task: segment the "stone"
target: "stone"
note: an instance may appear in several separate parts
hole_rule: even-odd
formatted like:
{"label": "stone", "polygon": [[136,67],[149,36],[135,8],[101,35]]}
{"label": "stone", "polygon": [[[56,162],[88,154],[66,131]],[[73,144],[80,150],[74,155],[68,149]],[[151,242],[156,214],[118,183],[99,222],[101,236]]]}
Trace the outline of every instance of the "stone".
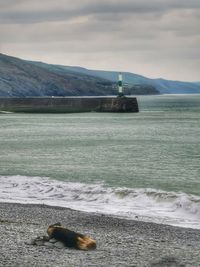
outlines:
{"label": "stone", "polygon": [[65,245],[61,242],[57,241],[59,242],[54,243],[54,246],[60,249],[65,248]]}
{"label": "stone", "polygon": [[48,247],[54,247],[54,244],[49,242],[44,242],[44,245]]}
{"label": "stone", "polygon": [[48,240],[50,241],[48,242],[52,243],[56,243],[57,241],[57,240],[53,238]]}
{"label": "stone", "polygon": [[35,240],[34,244],[40,246],[44,245],[44,241],[42,240]]}

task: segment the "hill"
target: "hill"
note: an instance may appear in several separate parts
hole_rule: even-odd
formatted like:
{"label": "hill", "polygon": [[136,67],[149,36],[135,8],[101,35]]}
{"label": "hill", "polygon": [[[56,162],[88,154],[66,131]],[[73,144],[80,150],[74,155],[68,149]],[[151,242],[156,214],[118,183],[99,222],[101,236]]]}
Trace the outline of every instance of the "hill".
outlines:
{"label": "hill", "polygon": [[[74,71],[61,66],[42,63],[43,62],[37,62],[27,61],[2,54],[0,54],[0,96],[5,97],[20,97],[43,96],[92,96],[113,95],[117,94],[116,82],[108,80],[108,79],[82,72]],[[146,92],[144,93],[152,94],[159,93],[151,86],[146,86],[143,91],[143,86],[140,87],[139,93]],[[129,88],[129,92],[134,93],[135,88]],[[136,87],[136,92],[139,90]]]}
{"label": "hill", "polygon": [[[0,54],[0,96],[9,97],[20,97],[43,96],[88,96],[117,95],[117,87],[116,83],[118,79],[118,72],[113,71],[90,70],[85,68],[48,64],[41,62],[28,61],[2,54]],[[162,79],[150,79],[140,75],[128,72],[123,72],[123,78],[125,85],[125,94],[142,94],[177,93],[200,93],[200,82],[189,82],[173,81]]]}
{"label": "hill", "polygon": [[[189,82],[175,81],[163,79],[162,78],[158,79],[152,79],[136,74],[128,72],[123,72],[123,78],[124,82],[128,84],[129,86],[142,85],[146,85],[151,86],[157,89],[160,93],[165,94],[185,94],[196,93],[200,93],[200,82]],[[89,70],[84,68],[67,66],[60,66],[64,69],[66,69],[74,72],[77,71],[77,72],[95,76],[98,77],[104,78],[111,81],[116,81],[118,76],[118,72],[114,71],[91,70]]]}
{"label": "hill", "polygon": [[35,65],[30,62],[16,58],[0,54],[0,96],[12,96],[19,97],[26,96],[63,96],[96,95],[104,95],[114,93],[113,83],[104,79],[80,74],[78,75],[71,72],[67,72],[50,70]]}

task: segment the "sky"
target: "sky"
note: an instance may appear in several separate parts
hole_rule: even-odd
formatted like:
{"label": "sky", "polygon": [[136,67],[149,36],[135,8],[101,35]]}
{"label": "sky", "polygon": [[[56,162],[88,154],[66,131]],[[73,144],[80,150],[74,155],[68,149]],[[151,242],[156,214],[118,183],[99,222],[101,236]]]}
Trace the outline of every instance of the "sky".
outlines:
{"label": "sky", "polygon": [[200,0],[84,0],[0,0],[0,52],[9,55],[31,60],[42,61],[47,63],[86,67],[92,69],[127,71],[143,75],[152,78],[162,78],[187,81],[200,81]]}

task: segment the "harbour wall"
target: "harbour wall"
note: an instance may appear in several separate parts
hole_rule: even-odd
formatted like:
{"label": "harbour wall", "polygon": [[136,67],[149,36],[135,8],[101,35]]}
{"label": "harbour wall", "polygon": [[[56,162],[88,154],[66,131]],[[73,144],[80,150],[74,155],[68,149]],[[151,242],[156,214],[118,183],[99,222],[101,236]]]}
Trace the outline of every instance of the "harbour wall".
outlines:
{"label": "harbour wall", "polygon": [[46,113],[63,113],[86,112],[92,112],[90,111],[99,112],[139,112],[137,100],[135,97],[33,97],[27,98],[0,98],[0,111],[13,112]]}

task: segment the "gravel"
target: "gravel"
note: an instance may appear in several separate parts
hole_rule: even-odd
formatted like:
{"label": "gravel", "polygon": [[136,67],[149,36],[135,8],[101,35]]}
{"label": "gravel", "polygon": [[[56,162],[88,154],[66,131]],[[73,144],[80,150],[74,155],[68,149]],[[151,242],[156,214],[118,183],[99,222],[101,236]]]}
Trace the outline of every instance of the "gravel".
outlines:
{"label": "gravel", "polygon": [[[136,266],[163,267],[161,266],[178,267],[189,266],[196,267],[200,266],[200,230],[176,227],[116,218],[98,214],[88,213],[57,207],[53,207],[42,205],[28,205],[5,203],[0,203],[0,230],[1,234],[0,251],[0,266],[39,267],[47,266],[58,267],[64,266],[67,267],[97,266],[116,267]],[[65,226],[70,229],[90,236],[97,241],[97,249],[92,251],[83,251],[61,247],[61,245],[57,247],[48,242],[48,245],[34,245],[30,241],[40,236],[47,236],[46,231],[49,225],[57,222],[61,222]]]}

